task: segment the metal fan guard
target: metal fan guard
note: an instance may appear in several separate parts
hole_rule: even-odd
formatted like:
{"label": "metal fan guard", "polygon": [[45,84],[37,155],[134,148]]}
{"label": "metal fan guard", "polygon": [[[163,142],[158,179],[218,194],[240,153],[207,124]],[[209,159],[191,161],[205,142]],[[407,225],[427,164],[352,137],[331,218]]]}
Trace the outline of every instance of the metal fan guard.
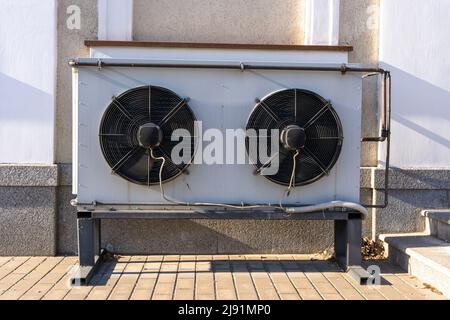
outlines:
{"label": "metal fan guard", "polygon": [[[163,94],[167,94],[171,98],[181,102],[184,100],[181,98],[172,91],[166,88],[155,86],[140,86],[128,90],[115,97],[107,107],[102,116],[99,128],[99,138],[101,150],[104,157],[109,166],[112,168],[117,164],[111,157],[111,151],[106,143],[103,135],[111,123],[108,119],[113,109],[117,109],[114,100],[119,101],[125,98],[129,95],[141,90],[156,90]],[[191,146],[192,155],[189,163],[182,164],[177,166],[176,173],[173,172],[168,174],[167,169],[176,165],[170,162],[166,157],[166,164],[163,170],[163,177],[162,182],[168,182],[175,179],[183,173],[193,160],[195,153],[195,146],[194,139],[192,139]],[[153,173],[149,172],[147,181],[135,179],[119,170],[119,171],[113,173],[130,182],[141,185],[155,185],[159,184],[159,174],[153,174],[151,181],[149,176]],[[187,103],[186,101],[183,106],[183,114],[182,121],[187,124],[187,128],[194,137],[194,123],[196,120],[194,113]],[[133,146],[137,148],[138,142],[136,136],[137,131],[143,122],[136,121],[135,123],[131,123],[127,126],[133,127],[126,137],[129,141],[133,141]],[[148,150],[144,151],[149,158]],[[156,107],[158,106],[152,106],[152,109]],[[159,168],[153,172],[157,171],[159,172]]]}
{"label": "metal fan guard", "polygon": [[[329,112],[334,122],[336,133],[337,134],[336,143],[333,155],[330,160],[326,165],[324,173],[323,169],[321,173],[303,181],[295,180],[295,186],[303,186],[311,184],[319,180],[325,176],[328,175],[338,160],[342,148],[343,140],[343,131],[341,122],[337,113],[330,103],[329,108]],[[258,99],[248,119],[246,129],[256,129],[252,127],[252,118],[254,118],[256,113],[261,109],[261,104],[274,97],[294,92],[306,95],[318,100],[324,106],[329,103],[328,101],[316,93],[305,89],[282,89],[268,95],[259,101]],[[280,185],[287,186],[289,185],[289,180],[282,180],[277,177],[278,173],[274,175],[265,175],[264,177],[273,182]],[[281,119],[282,121],[276,124],[278,126],[266,128],[269,129],[280,129],[292,124],[298,124],[292,119]],[[260,163],[259,158],[253,162],[257,172],[264,165]],[[289,167],[287,170],[290,175],[292,168],[292,156],[290,156],[288,161]],[[247,152],[250,157],[248,139],[247,137],[246,144]],[[297,159],[297,168],[296,172],[302,170]],[[284,149],[280,141],[280,150]],[[283,170],[281,167],[282,164],[280,160],[280,167],[279,171]],[[290,151],[289,154],[293,155],[294,151]],[[270,140],[268,140],[269,148],[270,150]]]}

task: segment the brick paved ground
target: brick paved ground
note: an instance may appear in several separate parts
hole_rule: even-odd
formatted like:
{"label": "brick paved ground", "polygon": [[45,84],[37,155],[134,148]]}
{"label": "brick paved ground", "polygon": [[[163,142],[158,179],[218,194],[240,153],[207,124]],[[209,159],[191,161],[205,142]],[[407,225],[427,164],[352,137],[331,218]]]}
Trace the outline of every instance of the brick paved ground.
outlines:
{"label": "brick paved ground", "polygon": [[331,261],[311,261],[310,257],[302,255],[218,255],[214,256],[196,255],[166,255],[164,256],[121,256],[116,260],[103,263],[94,277],[91,285],[86,287],[72,288],[68,285],[68,279],[77,261],[77,257],[0,257],[0,299],[111,299],[226,299],[230,300],[239,299],[366,299],[401,299],[446,299],[419,280],[386,262],[375,263],[381,267],[383,278],[382,285],[375,288],[357,285]]}

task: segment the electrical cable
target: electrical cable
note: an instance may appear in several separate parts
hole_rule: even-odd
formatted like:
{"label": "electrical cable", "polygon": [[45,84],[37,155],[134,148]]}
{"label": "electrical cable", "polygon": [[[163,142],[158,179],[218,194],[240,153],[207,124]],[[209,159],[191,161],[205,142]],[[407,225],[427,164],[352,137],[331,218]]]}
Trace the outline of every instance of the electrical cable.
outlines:
{"label": "electrical cable", "polygon": [[234,209],[253,209],[270,208],[274,208],[281,209],[277,206],[271,205],[270,204],[264,205],[247,205],[243,204],[240,206],[221,203],[207,203],[209,202],[201,203],[192,203],[179,201],[171,199],[166,196],[164,191],[162,175],[164,167],[166,161],[164,157],[155,157],[153,153],[153,149],[150,148],[150,155],[152,159],[157,160],[161,160],[162,162],[159,171],[159,183],[161,195],[163,198],[165,200],[172,203],[177,204],[189,206],[201,206],[220,207],[224,207]]}
{"label": "electrical cable", "polygon": [[[297,207],[283,208],[282,206],[266,205],[246,205],[242,204],[241,206],[219,203],[195,203],[183,202],[171,199],[165,195],[162,179],[162,175],[164,167],[166,161],[164,157],[155,157],[152,148],[150,148],[150,156],[155,160],[161,160],[162,162],[159,171],[159,184],[162,198],[167,201],[174,204],[190,206],[198,206],[221,207],[235,209],[250,209],[273,208],[280,209],[288,214],[293,214],[308,213],[316,211],[322,211],[335,208],[345,208],[355,210],[361,213],[364,220],[368,215],[368,210],[360,205],[352,202],[336,201],[309,206]],[[293,174],[291,174],[291,189],[292,187],[292,176],[295,175],[295,168],[293,168]],[[294,155],[294,159],[298,154]]]}
{"label": "electrical cable", "polygon": [[293,156],[293,165],[290,180],[288,187],[282,196],[279,201],[279,206],[282,210],[286,212],[286,209],[283,207],[282,202],[285,197],[289,197],[291,189],[296,186],[295,185],[296,165],[296,159],[300,153],[300,152],[298,149],[295,154]]}

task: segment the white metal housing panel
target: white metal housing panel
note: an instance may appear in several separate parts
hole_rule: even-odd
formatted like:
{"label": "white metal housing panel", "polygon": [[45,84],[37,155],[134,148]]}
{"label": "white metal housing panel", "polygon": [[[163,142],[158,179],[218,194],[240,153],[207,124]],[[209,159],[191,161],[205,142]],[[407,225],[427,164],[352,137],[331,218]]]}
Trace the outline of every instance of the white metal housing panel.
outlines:
{"label": "white metal housing panel", "polygon": [[80,85],[78,81],[78,70],[73,68],[72,73],[72,106],[73,104],[72,113],[72,193],[77,195],[78,189],[78,176],[77,172],[78,164],[78,146],[79,148],[78,139],[78,129],[79,125],[78,116],[79,99],[78,94],[78,89]]}
{"label": "white metal housing panel", "polygon": [[[101,118],[112,97],[136,86],[149,85],[167,87],[182,97],[191,97],[189,104],[198,119],[203,121],[203,130],[210,128],[226,129],[245,128],[248,117],[255,105],[255,97],[261,98],[274,91],[286,88],[300,88],[313,91],[330,100],[341,119],[344,132],[344,142],[340,157],[330,175],[310,185],[294,189],[285,203],[310,204],[339,199],[348,201],[359,202],[359,194],[361,99],[361,80],[360,75],[323,72],[267,71],[256,71],[189,69],[126,68],[106,67],[99,70],[94,67],[79,67],[78,106],[74,106],[78,113],[78,173],[78,201],[85,204],[94,201],[105,203],[163,203],[158,186],[149,187],[137,185],[111,174],[111,170],[104,159],[100,149],[98,133]],[[260,176],[253,176],[253,165],[209,165],[203,164],[189,166],[190,174],[181,176],[164,185],[168,196],[179,200],[191,202],[203,201],[237,203],[277,203],[286,188],[275,184]]]}

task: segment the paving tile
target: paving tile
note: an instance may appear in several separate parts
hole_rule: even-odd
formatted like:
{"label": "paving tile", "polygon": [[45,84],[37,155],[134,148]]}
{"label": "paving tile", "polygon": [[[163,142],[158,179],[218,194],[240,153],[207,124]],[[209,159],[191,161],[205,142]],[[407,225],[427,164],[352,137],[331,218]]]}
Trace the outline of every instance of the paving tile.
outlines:
{"label": "paving tile", "polygon": [[36,300],[41,299],[44,294],[50,290],[53,286],[64,274],[59,274],[59,278],[54,280],[52,283],[44,282],[43,280],[45,276],[52,273],[55,267],[62,261],[63,261],[63,257],[50,257],[44,261],[11,288],[11,290],[23,291],[23,296],[21,295],[20,299]]}
{"label": "paving tile", "polygon": [[302,299],[353,300],[366,300],[447,299],[428,288],[418,279],[385,261],[365,262],[381,266],[383,281],[381,286],[363,286],[354,282],[348,274],[341,272],[336,264],[328,261],[309,261],[306,255],[198,255],[162,255],[140,256],[120,256],[115,260],[102,263],[93,278],[90,287],[71,287],[69,283],[70,273],[77,261],[77,257],[0,257],[0,299],[45,300],[84,300],[126,299],[141,300],[157,299],[208,300],[216,299],[225,300],[245,299],[250,300],[298,300]]}
{"label": "paving tile", "polygon": [[322,294],[322,295],[325,301],[326,300],[343,300],[343,298],[340,294],[336,293],[326,293]]}
{"label": "paving tile", "polygon": [[299,293],[300,297],[304,300],[322,300],[323,298],[316,289],[312,288],[310,289],[299,289]]}
{"label": "paving tile", "polygon": [[152,292],[152,290],[138,289],[137,290],[135,289],[130,297],[130,300],[150,300]]}
{"label": "paving tile", "polygon": [[12,257],[0,257],[0,267],[1,267],[12,259],[14,258]]}
{"label": "paving tile", "polygon": [[69,290],[67,289],[54,289],[56,290],[52,290],[45,295],[42,299],[43,300],[62,300],[67,294]]}
{"label": "paving tile", "polygon": [[324,273],[324,275],[333,286],[345,300],[365,300],[364,296],[349,283],[342,275],[343,274],[328,273]]}
{"label": "paving tile", "polygon": [[190,289],[176,289],[174,295],[174,300],[193,300],[194,298],[194,288]]}
{"label": "paving tile", "polygon": [[126,265],[123,269],[120,276],[107,300],[128,300],[131,296],[142,271],[144,267],[146,260],[141,256],[133,256],[128,260]]}
{"label": "paving tile", "polygon": [[253,282],[249,273],[247,272],[243,272],[239,273],[233,273],[235,288],[236,286],[237,298],[240,300],[257,300],[258,296],[254,286]]}
{"label": "paving tile", "polygon": [[11,259],[7,261],[4,265],[1,266],[0,271],[0,280],[3,280],[3,278],[9,275],[21,265],[30,259],[30,257],[12,257]]}
{"label": "paving tile", "polygon": [[[24,292],[30,288],[33,284],[39,280],[41,276],[42,270],[36,273],[32,272],[47,258],[43,257],[31,257],[31,258],[19,266],[15,269],[8,275],[3,278],[0,282],[0,290],[8,291],[9,290],[18,291],[22,291]],[[23,282],[26,277],[30,278],[19,288],[14,288],[20,286],[21,281]]]}
{"label": "paving tile", "polygon": [[85,286],[81,287],[73,287],[67,292],[67,296],[66,294],[63,299],[66,300],[84,300],[89,294],[92,289],[92,287],[88,286]]}
{"label": "paving tile", "polygon": [[153,293],[152,294],[152,299],[163,299],[163,297],[168,297],[164,299],[173,299],[174,292],[177,279],[177,272],[178,266],[179,256],[164,256],[164,260],[161,264],[160,269],[158,273],[156,278],[152,278],[151,282],[154,281]]}
{"label": "paving tile", "polygon": [[103,285],[94,286],[86,298],[86,300],[104,300],[108,299],[116,284],[119,280],[122,274],[126,267],[128,262],[132,258],[128,256],[129,257],[120,257],[115,261],[110,262],[110,263],[106,269],[104,269],[102,276],[97,281],[102,281]]}
{"label": "paving tile", "polygon": [[386,299],[377,289],[372,286],[362,285],[354,281],[352,277],[346,273],[344,273],[343,276],[366,300],[386,300]]}

